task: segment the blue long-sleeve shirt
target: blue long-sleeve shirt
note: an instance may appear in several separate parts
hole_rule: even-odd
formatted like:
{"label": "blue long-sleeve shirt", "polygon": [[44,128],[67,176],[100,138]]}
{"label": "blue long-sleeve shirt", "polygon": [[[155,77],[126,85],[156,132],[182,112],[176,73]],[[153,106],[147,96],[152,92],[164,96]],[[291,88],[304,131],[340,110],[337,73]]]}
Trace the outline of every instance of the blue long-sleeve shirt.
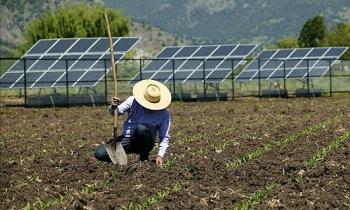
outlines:
{"label": "blue long-sleeve shirt", "polygon": [[[135,97],[131,96],[118,106],[118,115],[124,114],[126,111],[128,114],[128,119],[124,122],[123,127],[123,135],[126,137],[130,137],[133,133],[135,129],[138,124],[146,124],[149,128],[151,132],[153,137],[155,138],[158,132],[160,142],[158,155],[162,157],[166,154],[166,151],[169,146],[170,140],[170,136],[169,132],[171,124],[170,115],[167,109],[157,110],[158,111],[150,110],[146,109],[139,104],[134,98]],[[112,106],[109,106],[109,112],[114,116],[114,110]]]}

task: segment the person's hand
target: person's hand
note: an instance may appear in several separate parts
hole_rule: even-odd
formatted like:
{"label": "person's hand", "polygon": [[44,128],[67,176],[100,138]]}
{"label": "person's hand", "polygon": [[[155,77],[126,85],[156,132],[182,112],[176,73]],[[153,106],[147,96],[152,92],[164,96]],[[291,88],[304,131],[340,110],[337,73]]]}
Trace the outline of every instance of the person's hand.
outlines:
{"label": "person's hand", "polygon": [[113,97],[112,100],[111,106],[115,109],[120,103],[120,98],[116,97]]}
{"label": "person's hand", "polygon": [[156,165],[157,165],[161,167],[162,167],[163,163],[163,158],[161,156],[157,156],[156,159]]}

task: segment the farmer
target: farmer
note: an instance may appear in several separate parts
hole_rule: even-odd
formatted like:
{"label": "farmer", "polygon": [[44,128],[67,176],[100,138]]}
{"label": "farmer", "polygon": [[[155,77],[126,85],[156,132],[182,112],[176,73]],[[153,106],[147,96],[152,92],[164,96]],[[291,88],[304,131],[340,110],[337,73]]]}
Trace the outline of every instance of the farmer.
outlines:
{"label": "farmer", "polygon": [[[139,158],[140,161],[149,160],[149,152],[153,149],[157,133],[159,136],[159,150],[156,159],[156,164],[161,167],[169,144],[170,137],[169,132],[171,124],[170,119],[170,115],[167,109],[171,102],[171,94],[167,87],[161,83],[153,80],[142,80],[135,84],[133,88],[133,96],[128,97],[123,103],[119,104],[120,99],[116,97],[113,97],[113,102],[109,108],[109,112],[113,115],[116,108],[119,116],[127,112],[128,116],[127,120],[124,122],[122,135],[118,136],[117,141],[120,141],[126,153],[135,153],[140,155]],[[100,145],[95,152],[95,156],[99,161],[111,162],[110,156],[108,154],[104,145]]]}

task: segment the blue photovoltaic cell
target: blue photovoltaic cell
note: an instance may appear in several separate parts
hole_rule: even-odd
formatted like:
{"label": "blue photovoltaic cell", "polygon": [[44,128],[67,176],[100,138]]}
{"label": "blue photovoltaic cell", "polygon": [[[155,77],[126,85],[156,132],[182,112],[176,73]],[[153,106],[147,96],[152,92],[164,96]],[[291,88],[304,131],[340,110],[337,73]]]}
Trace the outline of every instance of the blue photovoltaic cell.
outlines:
{"label": "blue photovoltaic cell", "polygon": [[301,58],[305,57],[310,50],[311,49],[306,48],[308,49],[296,49],[290,56],[290,58]]}
{"label": "blue photovoltaic cell", "polygon": [[[26,75],[26,86],[29,87],[42,75],[43,75],[44,72],[27,72]],[[15,83],[13,87],[19,88],[20,87],[24,87],[24,75],[20,80]]]}
{"label": "blue photovoltaic cell", "polygon": [[173,73],[171,72],[167,72],[164,71],[160,72],[155,75],[153,75],[155,76],[151,79],[156,80],[160,82],[163,82],[169,78],[169,76]]}
{"label": "blue photovoltaic cell", "polygon": [[[340,57],[344,53],[347,48],[300,48],[296,49],[282,49],[270,50],[262,51],[257,57],[257,59],[266,59],[266,63],[262,63],[260,60],[261,66],[260,71],[260,79],[265,79],[292,78],[304,78],[308,76],[315,77],[322,77],[329,69],[332,64],[334,64],[334,60]],[[249,80],[254,79],[259,79],[258,73],[250,78],[246,77],[252,73],[245,73],[247,72],[254,71],[258,72],[259,68],[258,61],[254,59],[236,78],[236,80],[241,81]],[[334,58],[331,60],[327,60],[327,58]],[[282,70],[285,70],[285,74],[284,74]],[[267,74],[272,73],[269,75]]]}
{"label": "blue photovoltaic cell", "polygon": [[49,87],[53,85],[56,81],[58,79],[65,73],[63,72],[46,72],[34,85],[33,87]]}
{"label": "blue photovoltaic cell", "polygon": [[164,48],[162,52],[161,50],[161,53],[156,56],[156,58],[166,58],[173,57],[176,52],[181,48],[179,47],[171,47],[167,48]]}
{"label": "blue photovoltaic cell", "polygon": [[115,43],[113,48],[115,52],[119,51],[120,52],[125,52],[129,50],[139,39],[140,38],[122,38],[116,43]]}
{"label": "blue photovoltaic cell", "polygon": [[90,52],[104,52],[108,50],[109,50],[109,40],[107,39],[100,39],[87,51]]}
{"label": "blue photovoltaic cell", "polygon": [[27,54],[42,54],[46,52],[57,40],[41,40],[37,42],[33,47],[33,48],[28,51]]}
{"label": "blue photovoltaic cell", "polygon": [[[97,63],[92,66],[92,69],[101,69],[99,70],[103,69],[104,71],[105,67],[105,62],[106,64],[106,70],[110,69],[111,67],[111,60],[110,53],[108,53],[103,56],[102,57],[101,59],[97,61]],[[118,54],[120,53],[116,54],[115,54],[114,58],[116,63],[118,61],[122,58],[123,54]]]}
{"label": "blue photovoltaic cell", "polygon": [[261,79],[266,79],[275,71],[273,70],[261,70],[260,73],[258,71],[252,79],[256,79],[260,76]]}
{"label": "blue photovoltaic cell", "polygon": [[271,79],[276,78],[283,78],[287,76],[291,70],[289,69],[290,70],[285,70],[285,72],[282,68],[282,70],[278,69],[280,70],[276,70],[270,77]]}
{"label": "blue photovoltaic cell", "polygon": [[258,55],[256,59],[268,59],[272,57],[275,53],[275,51],[264,51],[262,52]]}
{"label": "blue photovoltaic cell", "polygon": [[96,78],[101,78],[103,77],[105,72],[103,71],[89,71],[74,85],[77,86],[90,86],[94,85],[97,81],[96,82]]}
{"label": "blue photovoltaic cell", "polygon": [[66,70],[67,67],[68,69],[79,59],[80,55],[63,55],[61,59],[56,62],[50,69],[51,70]]}
{"label": "blue photovoltaic cell", "polygon": [[89,54],[81,57],[71,68],[72,69],[88,69],[98,61],[101,56],[102,55],[93,55]]}
{"label": "blue photovoltaic cell", "polygon": [[209,76],[209,75],[211,72],[211,70],[206,70],[204,73],[203,70],[195,70],[197,71],[193,71],[192,74],[193,75],[189,75],[191,76],[186,79],[189,80],[193,82],[201,82],[204,78],[204,74],[205,72],[205,77]]}
{"label": "blue photovoltaic cell", "polygon": [[280,50],[271,58],[277,59],[281,59],[286,58],[294,51],[292,50]]}
{"label": "blue photovoltaic cell", "polygon": [[231,73],[233,72],[229,70],[216,70],[218,71],[213,71],[213,73],[207,77],[207,80],[210,81],[221,81],[223,77],[224,78],[227,78],[230,74]]}
{"label": "blue photovoltaic cell", "polygon": [[143,69],[146,71],[150,70],[155,71],[157,71],[159,69],[169,61],[167,60],[153,60]]}
{"label": "blue photovoltaic cell", "polygon": [[203,60],[187,60],[186,63],[183,64],[180,69],[184,69],[189,70],[197,69],[199,66],[199,65],[203,63]]}
{"label": "blue photovoltaic cell", "polygon": [[239,75],[236,80],[240,81],[241,80],[246,81],[244,80],[249,80],[258,72],[256,71],[242,71]]}
{"label": "blue photovoltaic cell", "polygon": [[50,53],[63,53],[67,51],[77,40],[78,39],[62,39],[55,43],[55,45],[47,52]]}
{"label": "blue photovoltaic cell", "polygon": [[[168,62],[167,61],[166,65],[161,68],[161,70],[173,71],[173,68],[176,69],[177,69],[185,62],[187,61],[185,60],[172,60]],[[174,64],[174,67],[173,66]]]}
{"label": "blue photovoltaic cell", "polygon": [[236,45],[230,45],[226,46],[221,46],[215,50],[215,52],[210,56],[218,56],[225,57],[229,55],[232,51],[232,50],[236,48]]}
{"label": "blue photovoltaic cell", "polygon": [[94,44],[97,39],[95,38],[89,38],[85,39],[81,39],[76,42],[70,50],[68,50],[69,53],[78,52],[78,53],[82,53],[84,52],[88,49]]}
{"label": "blue photovoltaic cell", "polygon": [[240,45],[229,55],[232,56],[237,56],[239,57],[246,56],[254,49],[256,45]]}
{"label": "blue photovoltaic cell", "polygon": [[322,55],[329,49],[327,48],[323,48],[319,49],[315,48],[311,50],[311,52],[306,56],[309,57],[322,57]]}
{"label": "blue photovoltaic cell", "polygon": [[203,65],[206,65],[205,66],[205,69],[215,69],[222,61],[222,59],[215,59],[209,58],[211,59],[207,59],[205,62],[205,64],[202,61],[201,66],[200,64],[199,69],[203,69]]}
{"label": "blue photovoltaic cell", "polygon": [[11,72],[4,74],[4,76],[0,78],[0,87],[3,88],[8,88],[12,86],[14,82],[16,82],[19,78],[23,76],[23,73],[14,73]]}
{"label": "blue photovoltaic cell", "polygon": [[48,70],[50,66],[52,66],[57,60],[60,56],[44,56],[39,60],[27,70],[29,71]]}
{"label": "blue photovoltaic cell", "polygon": [[188,57],[192,55],[198,48],[199,47],[184,47],[174,56],[177,57]]}
{"label": "blue photovoltaic cell", "polygon": [[288,76],[286,77],[295,78],[300,78],[305,77],[303,76],[307,73],[307,69],[305,68],[297,68],[293,70],[292,70]]}
{"label": "blue photovoltaic cell", "polygon": [[262,66],[261,70],[268,69],[275,69],[279,67],[279,66],[283,64],[283,61],[277,60],[269,60],[271,61],[264,63],[266,64]]}
{"label": "blue photovoltaic cell", "polygon": [[348,48],[342,47],[338,48],[336,47],[334,48],[332,48],[323,56],[328,57],[338,57],[338,56],[343,54],[346,50]]}
{"label": "blue photovoltaic cell", "polygon": [[195,57],[206,57],[210,55],[218,46],[203,46],[192,56]]}
{"label": "blue photovoltaic cell", "polygon": [[324,68],[312,68],[309,73],[309,77],[319,77],[319,75],[323,75],[322,76],[328,71],[328,68],[326,67],[322,67]]}
{"label": "blue photovoltaic cell", "polygon": [[[68,86],[72,86],[85,72],[86,71],[69,71],[68,74]],[[65,72],[62,78],[61,76],[61,79],[57,81],[57,83],[53,86],[56,87],[62,87],[66,86],[66,77]]]}

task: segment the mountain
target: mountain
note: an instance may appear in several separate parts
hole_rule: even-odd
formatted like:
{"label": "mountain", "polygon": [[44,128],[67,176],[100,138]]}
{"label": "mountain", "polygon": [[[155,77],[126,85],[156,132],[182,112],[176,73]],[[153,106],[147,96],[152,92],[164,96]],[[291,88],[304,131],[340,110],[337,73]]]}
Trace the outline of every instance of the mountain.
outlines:
{"label": "mountain", "polygon": [[[17,44],[21,42],[23,38],[23,34],[26,27],[31,20],[38,17],[48,10],[53,10],[63,5],[80,3],[89,4],[103,4],[102,0],[0,0],[1,23],[0,32],[0,57],[13,56],[16,48]],[[186,43],[184,40],[175,37],[171,34],[156,27],[144,23],[140,23],[133,21],[131,24],[131,31],[130,36],[139,36],[143,39],[136,45],[137,51],[137,57],[143,56],[144,57],[151,57],[162,48],[169,45],[182,45]]]}
{"label": "mountain", "polygon": [[310,18],[320,14],[324,16],[328,26],[332,26],[339,22],[350,21],[350,0],[345,0],[271,0],[172,0],[103,0],[106,5],[112,7],[121,9],[135,20],[159,27],[169,32],[198,44],[203,43],[250,43],[267,44],[278,40],[286,36],[297,36],[305,21]]}

